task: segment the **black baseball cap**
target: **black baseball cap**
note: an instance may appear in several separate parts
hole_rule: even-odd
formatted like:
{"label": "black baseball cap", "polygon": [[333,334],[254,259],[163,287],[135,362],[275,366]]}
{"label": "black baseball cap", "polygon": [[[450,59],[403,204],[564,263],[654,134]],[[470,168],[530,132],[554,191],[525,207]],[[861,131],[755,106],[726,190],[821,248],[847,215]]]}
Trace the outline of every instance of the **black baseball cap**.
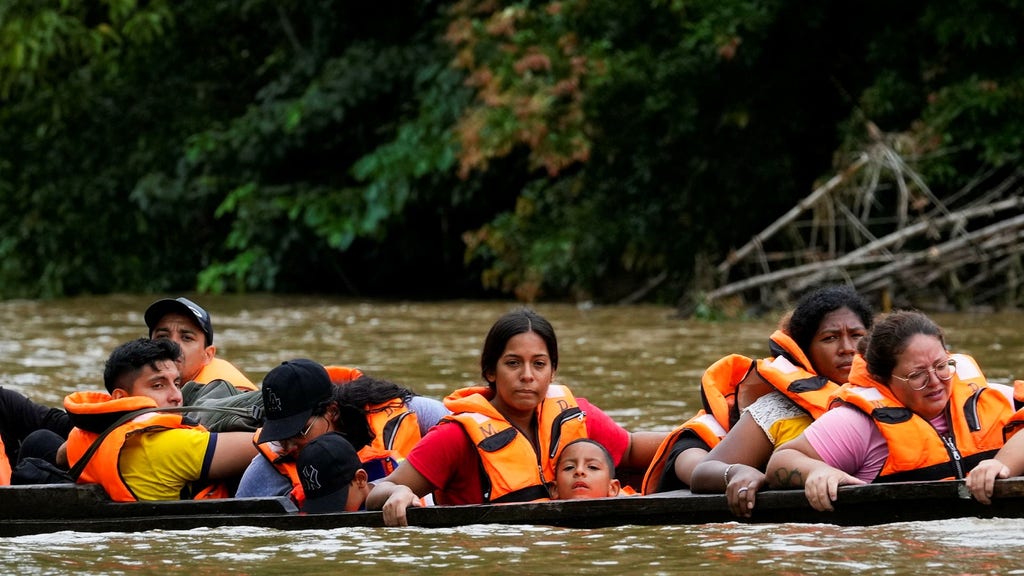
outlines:
{"label": "black baseball cap", "polygon": [[151,304],[145,312],[144,317],[151,337],[158,322],[168,313],[175,312],[194,319],[206,337],[206,345],[213,345],[213,329],[209,314],[204,308],[184,297],[173,299],[161,299]]}
{"label": "black baseball cap", "polygon": [[300,453],[297,460],[300,481],[305,494],[305,500],[301,512],[314,514],[323,513],[344,512],[350,487],[356,473],[363,465],[354,447],[340,433],[332,432],[320,436],[310,441]]}
{"label": "black baseball cap", "polygon": [[301,433],[314,408],[320,403],[330,398],[334,387],[326,370],[320,363],[307,359],[297,359],[283,362],[268,373],[262,383],[262,394],[265,419],[259,439],[260,443],[287,439]]}

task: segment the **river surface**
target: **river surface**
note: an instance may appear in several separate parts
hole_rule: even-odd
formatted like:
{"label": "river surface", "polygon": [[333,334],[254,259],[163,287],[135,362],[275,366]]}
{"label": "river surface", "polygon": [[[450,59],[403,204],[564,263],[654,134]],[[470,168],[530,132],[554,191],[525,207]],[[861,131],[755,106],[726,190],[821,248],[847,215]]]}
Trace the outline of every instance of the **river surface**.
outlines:
{"label": "river surface", "polygon": [[[583,530],[532,526],[469,526],[457,529],[348,529],[296,532],[246,528],[99,534],[68,532],[0,539],[0,571],[13,574],[299,574],[348,572],[371,575],[476,573],[503,574],[855,574],[1024,574],[1024,519],[959,519],[858,528],[798,524],[748,525],[738,523]],[[350,365],[407,386],[424,395],[440,398],[455,388],[480,383],[479,352],[492,321],[515,305],[509,302],[370,302],[307,297],[207,296],[196,299],[211,312],[218,352],[257,381],[282,360],[305,356],[325,363]],[[776,319],[716,322],[677,319],[672,308],[646,306],[582,308],[569,305],[543,304],[534,307],[554,324],[560,343],[558,381],[595,403],[628,429],[667,431],[699,408],[698,382],[705,366],[729,352],[761,357]],[[79,389],[102,389],[102,363],[116,344],[147,334],[142,315],[153,296],[105,296],[52,301],[0,301],[0,385],[20,391],[43,404],[59,405],[64,395]],[[953,349],[976,357],[990,380],[1006,382],[1024,373],[1024,313],[935,315]]]}

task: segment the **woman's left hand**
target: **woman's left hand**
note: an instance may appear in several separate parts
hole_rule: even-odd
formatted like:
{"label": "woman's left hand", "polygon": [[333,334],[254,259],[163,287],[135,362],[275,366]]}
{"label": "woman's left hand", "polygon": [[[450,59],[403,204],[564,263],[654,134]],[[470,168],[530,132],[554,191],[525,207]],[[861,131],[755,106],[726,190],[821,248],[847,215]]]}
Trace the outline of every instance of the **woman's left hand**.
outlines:
{"label": "woman's left hand", "polygon": [[968,475],[966,479],[966,484],[972,495],[977,501],[986,504],[991,504],[991,497],[993,493],[994,483],[997,478],[1007,478],[1010,474],[1008,467],[998,460],[993,458],[980,462]]}
{"label": "woman's left hand", "polygon": [[838,488],[842,485],[852,485],[865,484],[864,481],[842,471],[822,463],[809,472],[804,487],[806,496],[810,505],[818,511],[834,511],[833,503],[838,497]]}
{"label": "woman's left hand", "polygon": [[754,467],[743,465],[736,465],[737,470],[731,474],[725,492],[729,507],[733,515],[743,518],[749,518],[756,503],[756,494],[765,484],[765,475]]}

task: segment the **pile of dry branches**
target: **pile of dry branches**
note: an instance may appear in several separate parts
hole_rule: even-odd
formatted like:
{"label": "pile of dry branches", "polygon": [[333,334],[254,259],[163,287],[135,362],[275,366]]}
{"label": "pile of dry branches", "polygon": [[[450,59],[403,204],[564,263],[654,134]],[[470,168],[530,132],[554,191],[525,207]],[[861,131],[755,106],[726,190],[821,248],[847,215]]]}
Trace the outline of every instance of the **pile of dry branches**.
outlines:
{"label": "pile of dry branches", "polygon": [[928,310],[1019,307],[1024,305],[1022,254],[1024,250],[1024,171],[1018,168],[992,169],[961,190],[940,199],[900,155],[900,139],[877,134],[874,142],[836,175],[718,265],[716,288],[704,294],[704,302],[712,307],[728,298],[742,298],[743,302],[771,308],[789,307],[802,292],[825,283],[848,282],[883,308],[911,306]]}

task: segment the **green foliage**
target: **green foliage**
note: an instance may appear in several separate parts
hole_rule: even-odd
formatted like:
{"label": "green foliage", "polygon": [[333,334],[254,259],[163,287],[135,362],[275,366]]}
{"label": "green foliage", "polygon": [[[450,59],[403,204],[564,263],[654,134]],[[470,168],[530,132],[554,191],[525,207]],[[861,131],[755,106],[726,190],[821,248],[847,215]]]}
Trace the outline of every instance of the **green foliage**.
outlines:
{"label": "green foliage", "polygon": [[[226,247],[239,253],[230,262],[209,267],[201,278],[200,289],[217,290],[229,287],[218,278],[224,273],[236,277],[231,289],[279,289],[276,279],[280,268],[270,264],[291,259],[316,259],[308,253],[348,250],[357,238],[382,238],[388,221],[402,214],[414,194],[413,181],[440,165],[450,168],[454,154],[441,140],[435,140],[438,130],[428,124],[402,126],[392,143],[382,138],[396,129],[378,124],[376,120],[394,114],[386,109],[404,106],[395,95],[407,92],[417,63],[426,56],[422,45],[384,47],[359,43],[349,46],[342,54],[314,65],[316,72],[309,78],[291,86],[290,81],[301,72],[297,70],[263,91],[265,99],[230,124],[192,136],[176,185],[183,190],[195,185],[210,186],[215,196],[231,186],[215,215],[233,222]],[[376,175],[373,181],[362,187],[361,182]],[[362,155],[380,145],[373,155]],[[429,147],[420,145],[429,138]]]}
{"label": "green foliage", "polygon": [[67,2],[5,2],[0,10],[0,144],[6,162],[0,177],[4,193],[0,200],[0,234],[5,239],[0,248],[0,296],[45,296],[133,289],[150,284],[157,271],[147,266],[150,254],[133,246],[140,219],[130,211],[122,211],[133,178],[120,162],[146,152],[118,142],[125,127],[138,130],[136,110],[116,108],[110,96],[123,89],[126,81],[119,63],[126,53],[145,49],[169,18],[163,3],[106,2],[96,6]]}
{"label": "green foliage", "polygon": [[[579,51],[592,63],[578,82],[589,156],[576,171],[558,177],[571,182],[561,186],[550,182],[524,188],[524,199],[534,191],[576,190],[574,195],[552,196],[535,211],[517,213],[500,221],[501,242],[470,244],[471,256],[493,263],[485,280],[510,291],[513,285],[529,286],[539,275],[550,296],[571,294],[611,299],[626,295],[648,279],[670,270],[669,292],[677,294],[688,280],[696,254],[719,251],[747,238],[771,217],[784,211],[828,160],[821,142],[834,138],[830,130],[841,115],[831,100],[807,89],[842,71],[829,64],[829,52],[816,54],[817,71],[793,54],[809,47],[780,42],[780,38],[799,37],[818,42],[838,16],[823,8],[788,12],[786,3],[722,2],[656,3],[647,11],[630,4],[596,0],[584,3],[563,2],[558,13],[570,16]],[[504,69],[516,58],[493,50],[472,59],[482,68]],[[530,254],[542,254],[551,263],[546,268],[531,264]],[[549,4],[533,5],[533,12],[545,13]],[[772,194],[752,194],[758,189],[771,189]],[[521,16],[519,22],[544,21]],[[490,22],[494,17],[486,14],[479,20]],[[551,174],[534,176],[550,181]],[[483,230],[488,239],[495,230]]]}
{"label": "green foliage", "polygon": [[101,66],[90,66],[117,52],[152,43],[162,36],[172,20],[172,15],[166,3],[161,1],[140,3],[132,0],[108,0],[96,6],[64,0],[41,0],[37,1],[9,0],[0,5],[0,98],[5,100],[62,82],[67,74],[79,72],[109,72]]}
{"label": "green foliage", "polygon": [[640,4],[613,0],[408,2],[274,1],[6,0],[0,11],[0,296],[55,296],[85,292],[199,290],[313,290],[434,297],[507,293],[522,298],[623,298],[658,278],[667,278],[649,298],[675,301],[693,287],[696,261],[714,262],[775,219],[806,193],[844,151],[863,146],[867,119],[902,138],[938,193],[957,189],[983,170],[1020,164],[1024,77],[1019,52],[1024,13],[1020,0],[830,3],[739,0],[656,0]]}
{"label": "green foliage", "polygon": [[[1005,1],[932,3],[905,11],[902,28],[889,30],[872,39],[869,49],[872,66],[878,70],[860,97],[860,109],[843,132],[854,148],[864,139],[863,120],[870,119],[887,131],[906,131],[914,146],[907,154],[919,159],[919,168],[938,191],[955,190],[989,168],[1018,164],[1021,160],[1021,132],[1024,128],[1022,109],[1024,66],[1013,54],[1019,53],[1024,14],[1021,1]],[[898,42],[912,43],[921,47],[913,52],[894,49]]]}
{"label": "green foliage", "polygon": [[582,107],[584,78],[601,73],[594,68],[595,48],[581,48],[574,23],[586,5],[575,1],[547,3],[516,2],[502,7],[488,1],[463,0],[453,7],[446,37],[456,51],[455,65],[467,72],[469,85],[476,89],[478,98],[463,111],[456,126],[461,146],[460,173],[464,178],[473,170],[486,168],[490,159],[507,155],[517,146],[526,146],[530,169],[544,169],[549,177],[554,177],[574,163],[585,162],[589,156],[590,140],[585,132],[586,122]]}

